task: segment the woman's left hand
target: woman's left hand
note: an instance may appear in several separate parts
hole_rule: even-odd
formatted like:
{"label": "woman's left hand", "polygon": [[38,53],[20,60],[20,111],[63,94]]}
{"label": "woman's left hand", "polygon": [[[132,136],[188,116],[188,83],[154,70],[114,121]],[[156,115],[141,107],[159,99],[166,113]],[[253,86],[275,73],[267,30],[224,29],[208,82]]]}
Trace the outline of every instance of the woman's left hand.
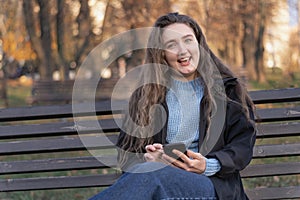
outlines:
{"label": "woman's left hand", "polygon": [[187,150],[187,155],[175,149],[172,151],[180,158],[184,161],[182,162],[171,157],[165,154],[162,155],[162,158],[168,162],[175,166],[183,169],[187,171],[196,173],[201,174],[205,171],[206,167],[206,162],[205,157],[200,154],[201,153],[196,153],[190,150]]}
{"label": "woman's left hand", "polygon": [[151,145],[147,145],[145,148],[146,152],[144,155],[144,157],[147,162],[151,161],[154,162],[154,161],[158,162],[162,162],[163,160],[162,161],[161,156],[163,153],[163,145],[158,143],[155,143]]}

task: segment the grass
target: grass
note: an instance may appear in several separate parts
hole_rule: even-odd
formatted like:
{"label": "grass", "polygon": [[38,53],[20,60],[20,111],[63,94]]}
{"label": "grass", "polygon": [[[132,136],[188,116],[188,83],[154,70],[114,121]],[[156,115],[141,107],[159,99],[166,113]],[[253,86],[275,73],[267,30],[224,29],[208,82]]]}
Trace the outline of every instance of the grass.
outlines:
{"label": "grass", "polygon": [[263,83],[258,83],[257,81],[251,80],[250,80],[248,84],[249,88],[254,89],[277,89],[295,87],[300,87],[300,72],[294,73],[294,79],[287,75],[280,69],[276,69],[274,70],[270,69],[266,69],[266,81]]}
{"label": "grass", "polygon": [[[28,104],[28,99],[30,98],[31,92],[31,88],[30,84],[21,82],[22,81],[16,80],[8,80],[7,83],[7,94],[8,106],[11,107],[16,107],[27,106]],[[4,99],[0,99],[0,108],[5,106],[5,104]]]}

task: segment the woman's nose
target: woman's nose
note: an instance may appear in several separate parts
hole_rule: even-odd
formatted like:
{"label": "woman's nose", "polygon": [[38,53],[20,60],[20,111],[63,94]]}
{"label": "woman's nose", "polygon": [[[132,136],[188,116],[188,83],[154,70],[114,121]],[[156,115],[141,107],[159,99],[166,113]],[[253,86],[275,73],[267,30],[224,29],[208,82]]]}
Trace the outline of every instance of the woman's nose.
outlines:
{"label": "woman's nose", "polygon": [[185,44],[180,43],[178,46],[179,46],[178,53],[179,56],[182,56],[186,54],[187,53],[187,49],[185,45]]}

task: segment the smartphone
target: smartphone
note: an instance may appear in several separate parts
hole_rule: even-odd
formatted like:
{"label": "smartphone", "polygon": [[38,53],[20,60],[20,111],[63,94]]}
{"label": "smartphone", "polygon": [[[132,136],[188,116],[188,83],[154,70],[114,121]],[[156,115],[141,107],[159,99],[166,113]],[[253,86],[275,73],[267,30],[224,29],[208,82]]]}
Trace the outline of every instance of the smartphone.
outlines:
{"label": "smartphone", "polygon": [[181,161],[182,162],[184,161],[176,155],[172,151],[175,149],[185,154],[186,154],[186,150],[187,151],[185,146],[184,143],[172,143],[170,144],[165,144],[163,147],[164,153],[173,158]]}

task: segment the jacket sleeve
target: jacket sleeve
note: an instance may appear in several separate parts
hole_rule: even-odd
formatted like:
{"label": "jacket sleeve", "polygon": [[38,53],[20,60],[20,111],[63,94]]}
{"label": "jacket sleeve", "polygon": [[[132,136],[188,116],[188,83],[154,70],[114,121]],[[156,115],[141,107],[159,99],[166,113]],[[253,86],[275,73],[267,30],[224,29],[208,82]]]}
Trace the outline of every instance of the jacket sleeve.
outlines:
{"label": "jacket sleeve", "polygon": [[[220,171],[215,175],[222,177],[229,175],[233,173],[237,173],[246,167],[250,162],[252,158],[253,152],[253,148],[255,143],[256,135],[256,129],[254,121],[254,114],[252,109],[250,106],[249,109],[250,118],[249,120],[243,111],[242,106],[238,103],[234,101],[227,101],[227,109],[226,113],[225,126],[223,130],[223,134],[220,139],[218,147],[207,155],[208,158],[211,157],[218,159],[220,163],[221,167]],[[231,99],[235,100],[236,98],[234,90],[234,86],[231,91]]]}
{"label": "jacket sleeve", "polygon": [[218,159],[221,165],[221,170],[216,174],[222,176],[233,173],[237,172],[245,168],[250,162],[252,158],[253,152],[253,147],[255,142],[256,134],[256,129],[254,123],[248,120],[244,114],[241,110],[241,108],[233,103],[229,103],[228,109],[231,109],[227,117],[226,121],[227,126],[224,133],[224,142],[225,144],[223,148],[218,151],[216,151],[214,156]]}

